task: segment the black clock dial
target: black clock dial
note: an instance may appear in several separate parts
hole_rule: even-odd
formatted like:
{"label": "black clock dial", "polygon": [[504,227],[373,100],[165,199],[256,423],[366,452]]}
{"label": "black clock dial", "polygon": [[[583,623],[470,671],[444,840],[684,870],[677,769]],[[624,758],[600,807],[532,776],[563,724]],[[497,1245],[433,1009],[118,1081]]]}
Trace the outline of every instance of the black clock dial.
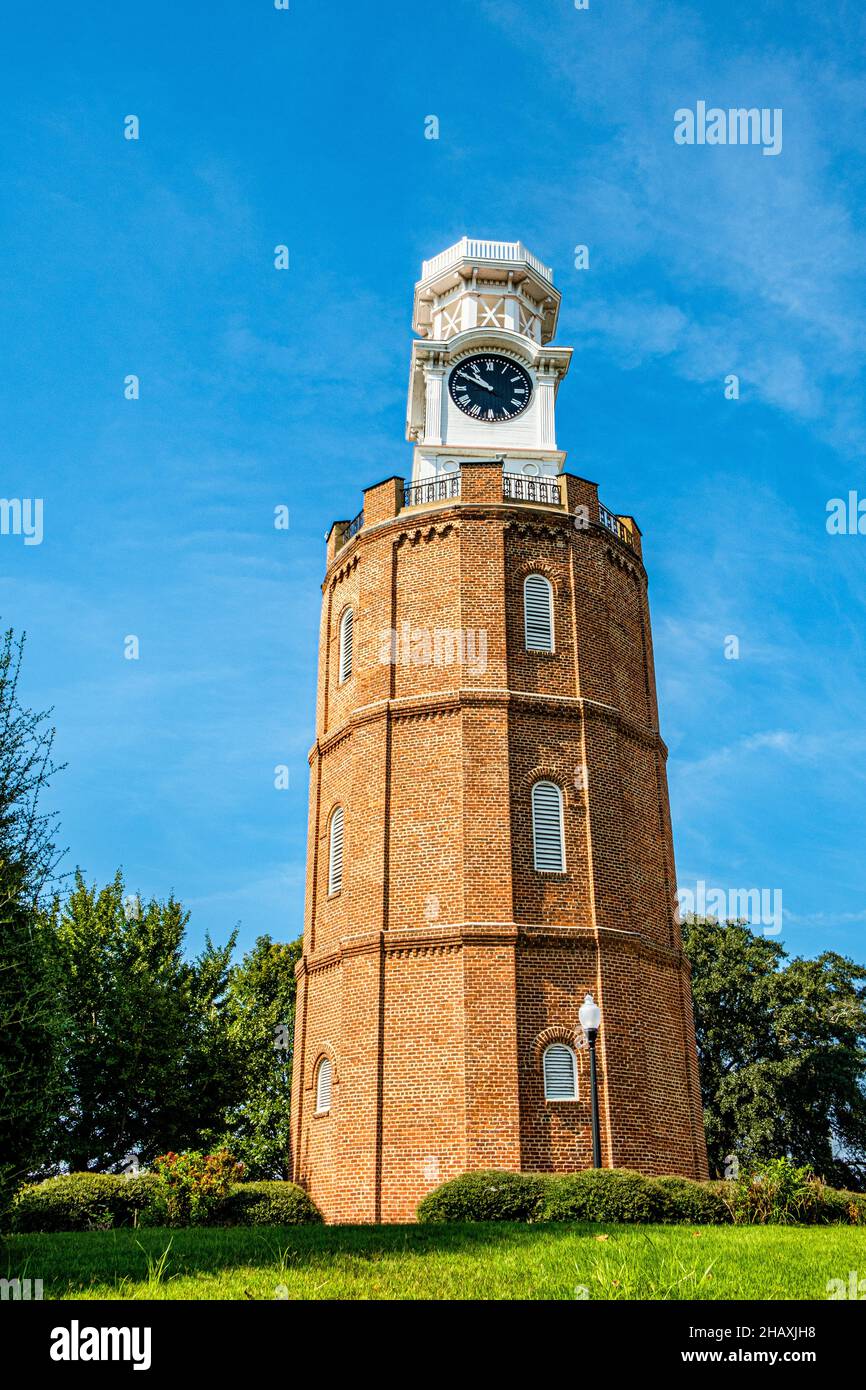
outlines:
{"label": "black clock dial", "polygon": [[528,372],[513,360],[498,354],[479,354],[461,360],[452,369],[449,382],[450,396],[459,409],[470,418],[489,423],[510,420],[521,414],[529,405],[532,394],[532,383]]}

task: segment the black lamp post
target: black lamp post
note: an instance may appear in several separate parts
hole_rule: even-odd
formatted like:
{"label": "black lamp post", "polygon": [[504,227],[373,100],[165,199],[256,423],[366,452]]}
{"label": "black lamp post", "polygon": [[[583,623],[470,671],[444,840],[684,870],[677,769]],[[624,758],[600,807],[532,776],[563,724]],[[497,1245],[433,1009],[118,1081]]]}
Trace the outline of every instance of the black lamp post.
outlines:
{"label": "black lamp post", "polygon": [[591,1108],[592,1134],[593,1168],[601,1168],[601,1154],[595,1045],[601,1021],[601,1010],[589,992],[579,1010],[579,1020],[589,1049],[590,1059]]}

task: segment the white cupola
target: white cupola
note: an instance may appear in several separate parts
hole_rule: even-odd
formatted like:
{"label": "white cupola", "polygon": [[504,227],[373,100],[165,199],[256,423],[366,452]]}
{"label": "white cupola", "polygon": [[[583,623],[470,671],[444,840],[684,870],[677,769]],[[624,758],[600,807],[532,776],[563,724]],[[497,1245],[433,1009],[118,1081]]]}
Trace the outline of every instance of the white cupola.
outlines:
{"label": "white cupola", "polygon": [[568,370],[572,350],[550,346],[556,328],[561,297],[553,282],[553,272],[520,243],[465,238],[422,265],[422,275],[415,288],[413,328],[420,337],[413,345],[406,436],[416,444],[412,481],[419,482],[453,470],[462,458],[504,456],[507,471],[551,475],[562,471],[565,455],[556,448],[555,400],[559,382]]}

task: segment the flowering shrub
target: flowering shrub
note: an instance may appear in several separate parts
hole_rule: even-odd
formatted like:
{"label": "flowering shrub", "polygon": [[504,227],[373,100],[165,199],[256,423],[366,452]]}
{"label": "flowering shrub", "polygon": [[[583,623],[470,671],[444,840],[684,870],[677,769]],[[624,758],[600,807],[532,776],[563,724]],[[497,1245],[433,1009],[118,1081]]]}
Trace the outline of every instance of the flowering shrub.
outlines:
{"label": "flowering shrub", "polygon": [[204,1224],[217,1207],[226,1200],[233,1184],[242,1180],[245,1166],[236,1161],[228,1150],[224,1148],[207,1155],[195,1150],[179,1154],[172,1151],[154,1160],[152,1170],[157,1182],[156,1204],[171,1227]]}

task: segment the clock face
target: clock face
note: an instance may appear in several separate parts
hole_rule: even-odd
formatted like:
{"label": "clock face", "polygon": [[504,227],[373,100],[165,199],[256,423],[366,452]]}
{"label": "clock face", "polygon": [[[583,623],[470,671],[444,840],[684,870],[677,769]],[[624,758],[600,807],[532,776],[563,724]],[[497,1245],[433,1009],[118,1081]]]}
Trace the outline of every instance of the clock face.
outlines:
{"label": "clock face", "polygon": [[451,398],[462,412],[473,419],[489,423],[514,419],[528,407],[532,394],[532,382],[527,371],[510,358],[497,354],[480,354],[463,359],[456,364],[450,375],[449,388]]}

